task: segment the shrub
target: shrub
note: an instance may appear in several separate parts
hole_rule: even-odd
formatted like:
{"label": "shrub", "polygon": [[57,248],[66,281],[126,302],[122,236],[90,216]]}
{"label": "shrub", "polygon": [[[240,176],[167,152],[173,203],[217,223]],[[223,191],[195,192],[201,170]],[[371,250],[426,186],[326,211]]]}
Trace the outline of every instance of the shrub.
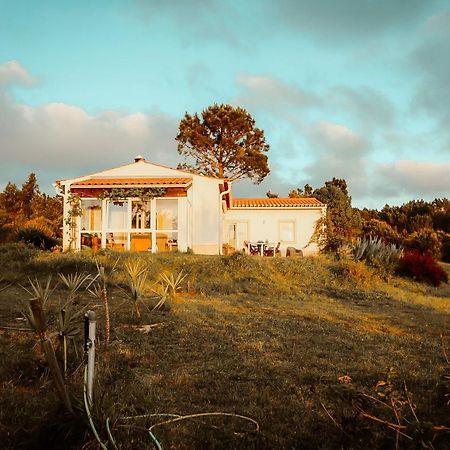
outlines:
{"label": "shrub", "polygon": [[448,233],[443,236],[442,242],[441,253],[441,255],[442,261],[450,263],[450,233]]}
{"label": "shrub", "polygon": [[339,267],[343,276],[347,279],[353,282],[358,285],[365,287],[371,286],[374,281],[379,281],[379,278],[375,270],[369,267],[365,264],[363,262],[350,260],[341,260],[339,263]]}
{"label": "shrub", "polygon": [[364,236],[369,237],[381,238],[384,242],[388,243],[399,244],[401,240],[399,233],[388,223],[382,220],[374,219],[370,219],[364,224],[363,228],[363,232]]}
{"label": "shrub", "polygon": [[31,227],[26,227],[24,228],[18,228],[16,235],[16,240],[21,241],[27,244],[30,244],[34,246],[43,250],[49,250],[59,242],[54,238],[49,236],[41,230],[37,228]]}
{"label": "shrub", "polygon": [[441,250],[441,244],[438,233],[431,229],[423,229],[418,232],[414,232],[408,236],[404,242],[405,247],[410,250],[416,250],[422,253],[428,252],[435,258],[439,258]]}
{"label": "shrub", "polygon": [[399,268],[398,270],[401,275],[410,277],[417,281],[424,282],[431,284],[437,287],[443,282],[448,282],[448,275],[437,263],[431,254],[427,251],[422,253],[418,250],[406,251],[399,261]]}
{"label": "shrub", "polygon": [[48,219],[44,218],[46,217],[39,216],[34,218],[27,221],[23,224],[23,228],[31,228],[36,229],[41,231],[48,236],[51,236],[53,233],[52,226],[52,222]]}
{"label": "shrub", "polygon": [[369,238],[358,238],[353,249],[353,258],[357,261],[364,261],[370,265],[386,273],[391,273],[395,271],[398,265],[398,261],[403,251],[394,244],[385,244],[381,238],[375,238],[371,237]]}
{"label": "shrub", "polygon": [[12,227],[5,225],[0,225],[0,244],[3,244],[8,243],[13,241],[14,233],[14,231]]}

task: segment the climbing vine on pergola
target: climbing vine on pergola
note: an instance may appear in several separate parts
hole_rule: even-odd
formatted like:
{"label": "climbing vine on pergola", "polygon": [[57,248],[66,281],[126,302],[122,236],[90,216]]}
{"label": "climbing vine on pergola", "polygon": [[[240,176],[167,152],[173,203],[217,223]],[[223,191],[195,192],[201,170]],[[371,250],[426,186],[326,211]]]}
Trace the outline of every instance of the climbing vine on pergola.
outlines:
{"label": "climbing vine on pergola", "polygon": [[139,198],[142,203],[149,201],[154,198],[161,197],[165,195],[168,189],[161,187],[151,187],[149,188],[115,188],[108,190],[103,191],[98,197],[99,200],[107,199],[115,203],[119,203],[126,200],[130,198]]}

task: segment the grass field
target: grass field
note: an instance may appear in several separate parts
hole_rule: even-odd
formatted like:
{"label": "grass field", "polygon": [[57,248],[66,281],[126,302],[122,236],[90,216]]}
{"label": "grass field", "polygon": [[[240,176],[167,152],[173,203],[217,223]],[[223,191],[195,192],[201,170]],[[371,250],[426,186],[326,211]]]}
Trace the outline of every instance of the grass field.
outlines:
{"label": "grass field", "polygon": [[[309,449],[370,448],[448,448],[450,433],[441,427],[450,427],[450,368],[445,355],[450,353],[450,285],[431,287],[395,277],[383,282],[372,270],[358,266],[361,273],[349,277],[342,263],[325,257],[296,259],[235,256],[227,257],[206,257],[179,254],[161,255],[134,255],[149,262],[149,274],[139,320],[133,312],[133,304],[126,296],[125,278],[122,268],[127,255],[101,253],[96,259],[108,269],[120,258],[108,292],[111,311],[111,344],[104,348],[103,304],[83,290],[78,301],[78,308],[88,304],[97,312],[99,337],[96,392],[93,416],[101,438],[110,449],[105,423],[108,418],[118,449],[154,448],[147,430],[151,425],[173,418],[163,414],[189,415],[224,412],[235,414],[228,416],[205,416],[158,425],[152,430],[163,448]],[[9,245],[0,254],[0,312],[0,437],[3,448],[58,449],[100,448],[89,427],[82,404],[83,366],[81,333],[75,340],[79,355],[75,355],[75,345],[69,344],[69,367],[67,383],[76,411],[75,416],[65,416],[33,333],[19,330],[27,327],[19,314],[29,296],[22,288],[30,276],[43,280],[53,274],[52,285],[57,285],[48,306],[50,314],[67,293],[57,281],[56,273],[96,272],[95,262],[90,255],[51,255]],[[161,272],[177,274],[181,271],[187,275],[178,294],[157,311],[150,311],[157,301],[152,291]],[[161,414],[139,419],[123,419],[128,416]],[[236,416],[246,416],[258,422],[258,431],[253,423]]]}

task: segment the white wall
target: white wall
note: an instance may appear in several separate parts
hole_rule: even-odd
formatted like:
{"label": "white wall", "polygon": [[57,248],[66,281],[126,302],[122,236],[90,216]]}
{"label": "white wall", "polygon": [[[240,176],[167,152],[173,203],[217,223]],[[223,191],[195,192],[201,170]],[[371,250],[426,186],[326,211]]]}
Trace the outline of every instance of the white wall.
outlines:
{"label": "white wall", "polygon": [[[280,248],[282,255],[285,255],[286,248],[290,246],[294,247],[303,251],[305,255],[317,253],[318,249],[316,244],[308,244],[314,232],[317,221],[321,217],[323,208],[299,208],[271,209],[255,208],[253,209],[231,209],[226,212],[224,216],[224,241],[227,241],[228,224],[239,222],[247,224],[247,240],[252,241],[267,241],[275,243],[281,242]],[[283,241],[280,232],[280,222],[290,222],[294,221],[294,240],[291,242]]]}
{"label": "white wall", "polygon": [[192,203],[192,222],[191,226],[192,234],[192,249],[194,253],[205,254],[219,254],[221,245],[222,221],[222,217],[219,187],[220,180],[195,176],[193,177],[192,194],[189,199]]}
{"label": "white wall", "polygon": [[186,251],[189,244],[189,237],[188,232],[189,234],[188,211],[188,202],[187,197],[179,197],[178,200],[178,250],[184,252]]}

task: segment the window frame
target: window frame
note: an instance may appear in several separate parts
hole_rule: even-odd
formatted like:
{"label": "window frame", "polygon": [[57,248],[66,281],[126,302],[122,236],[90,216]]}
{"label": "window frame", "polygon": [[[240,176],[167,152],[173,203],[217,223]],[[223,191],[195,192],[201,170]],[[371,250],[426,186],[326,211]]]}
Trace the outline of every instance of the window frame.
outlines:
{"label": "window frame", "polygon": [[[294,220],[280,220],[278,221],[278,225],[279,241],[282,243],[295,243],[296,241],[296,221]],[[287,224],[292,225],[292,240],[286,240],[282,239],[282,226]]]}

